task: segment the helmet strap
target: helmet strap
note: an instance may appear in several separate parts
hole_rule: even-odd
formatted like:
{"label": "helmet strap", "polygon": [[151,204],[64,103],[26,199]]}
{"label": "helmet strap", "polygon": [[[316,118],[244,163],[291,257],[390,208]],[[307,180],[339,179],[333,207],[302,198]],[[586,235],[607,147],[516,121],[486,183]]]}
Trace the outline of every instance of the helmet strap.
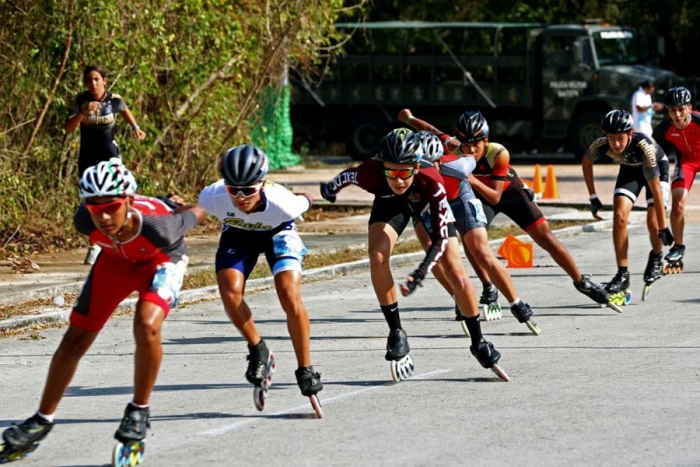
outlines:
{"label": "helmet strap", "polygon": [[118,241],[117,237],[119,237],[122,233],[124,229],[132,218],[133,217],[133,213],[131,207],[131,205],[129,199],[127,199],[126,204],[127,211],[125,219],[120,229],[112,239],[114,241]]}

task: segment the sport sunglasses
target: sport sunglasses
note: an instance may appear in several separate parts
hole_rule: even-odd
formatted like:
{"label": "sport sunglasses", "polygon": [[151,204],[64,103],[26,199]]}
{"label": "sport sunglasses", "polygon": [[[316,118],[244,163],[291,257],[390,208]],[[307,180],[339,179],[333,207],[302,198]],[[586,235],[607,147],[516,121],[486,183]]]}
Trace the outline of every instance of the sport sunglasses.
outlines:
{"label": "sport sunglasses", "polygon": [[127,199],[126,197],[122,197],[106,203],[98,204],[86,199],[85,205],[89,212],[97,215],[102,214],[113,214],[119,210],[122,205],[126,203]]}
{"label": "sport sunglasses", "polygon": [[403,179],[407,179],[415,175],[417,169],[413,168],[408,169],[385,169],[383,170],[385,177],[392,179],[396,179],[398,178]]}
{"label": "sport sunglasses", "polygon": [[247,186],[243,187],[233,186],[226,185],[226,189],[229,194],[233,197],[237,197],[237,196],[241,195],[245,198],[251,197],[258,193],[262,187],[262,183],[254,186]]}

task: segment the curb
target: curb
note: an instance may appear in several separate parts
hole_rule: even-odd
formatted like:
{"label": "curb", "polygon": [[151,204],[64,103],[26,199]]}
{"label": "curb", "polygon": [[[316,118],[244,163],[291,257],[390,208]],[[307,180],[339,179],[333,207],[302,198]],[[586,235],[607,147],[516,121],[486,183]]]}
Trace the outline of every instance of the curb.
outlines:
{"label": "curb", "polygon": [[[4,331],[18,330],[29,326],[59,323],[67,323],[72,309],[68,307],[62,308],[54,307],[41,310],[37,315],[21,316],[0,321],[0,334]],[[318,268],[303,271],[302,275],[305,282],[331,279],[331,278],[369,269],[370,265],[369,258],[357,261]],[[179,296],[180,306],[198,301],[220,299],[217,285],[182,291]],[[583,225],[568,227],[552,231],[556,235],[570,235],[585,232],[596,232],[612,227],[612,220],[604,220]],[[389,263],[393,266],[401,266],[419,261],[424,255],[423,251],[392,256]],[[246,292],[252,292],[265,290],[274,287],[274,277],[249,280],[246,284]],[[114,312],[131,312],[138,299],[132,298],[123,301]],[[31,292],[54,290],[65,293],[67,286],[35,290]],[[492,248],[501,243],[503,239],[489,240],[489,244]],[[515,237],[522,240],[529,238],[526,233]],[[82,283],[70,288],[82,288]]]}

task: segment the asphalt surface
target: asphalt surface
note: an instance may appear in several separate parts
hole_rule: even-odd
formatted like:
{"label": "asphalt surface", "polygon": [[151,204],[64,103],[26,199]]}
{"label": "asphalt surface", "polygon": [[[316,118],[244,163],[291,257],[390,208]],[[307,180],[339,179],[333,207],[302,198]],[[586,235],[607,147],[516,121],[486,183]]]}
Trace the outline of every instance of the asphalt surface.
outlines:
{"label": "asphalt surface", "polygon": [[[448,465],[560,466],[597,465],[688,466],[700,464],[699,388],[700,360],[697,281],[700,268],[692,258],[700,246],[700,225],[686,225],[687,265],[684,274],[665,277],[655,285],[647,302],[641,303],[642,274],[648,251],[647,231],[641,226],[630,229],[633,304],[619,314],[603,309],[575,291],[570,280],[541,249],[535,249],[535,269],[510,270],[521,297],[533,306],[542,335],[534,336],[506,312],[502,320],[482,324],[486,335],[502,353],[501,366],[511,376],[511,383],[500,382],[468,353],[469,342],[453,319],[451,300],[432,278],[413,296],[400,300],[403,324],[409,335],[416,371],[414,379],[392,385],[384,350],[388,330],[373,294],[368,272],[303,285],[303,295],[312,320],[312,356],[326,386],[320,395],[326,417],[316,421],[307,399],[300,395],[293,374],[296,365],[283,314],[273,290],[247,297],[260,330],[277,357],[277,374],[264,413],[255,411],[251,386],[244,380],[246,346],[215,300],[174,310],[163,329],[165,357],[152,402],[152,428],[149,433],[145,466],[231,465],[282,466],[370,465],[395,466]],[[133,355],[130,315],[114,317],[84,360],[57,413],[57,426],[34,455],[19,466],[109,466],[114,432],[132,392]],[[56,328],[28,336],[5,338],[0,349],[0,428],[28,417],[36,410],[50,359],[64,331]],[[593,273],[595,281],[607,281],[616,271],[610,231],[586,233],[561,238],[583,271]],[[395,269],[395,278],[404,278],[413,267]]]}

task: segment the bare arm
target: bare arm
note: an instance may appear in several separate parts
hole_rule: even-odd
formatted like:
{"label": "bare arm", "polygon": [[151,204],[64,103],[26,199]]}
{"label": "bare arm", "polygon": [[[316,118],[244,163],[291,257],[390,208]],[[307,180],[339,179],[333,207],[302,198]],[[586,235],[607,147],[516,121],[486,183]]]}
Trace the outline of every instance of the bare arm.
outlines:
{"label": "bare arm", "polygon": [[489,185],[483,183],[476,177],[470,174],[467,179],[474,191],[481,195],[489,204],[495,205],[499,203],[501,198],[505,183],[503,180],[492,180]]}
{"label": "bare arm", "polygon": [[79,112],[73,116],[66,121],[64,128],[66,133],[70,133],[77,129],[82,121],[84,119],[85,115]]}
{"label": "bare arm", "polygon": [[417,131],[427,131],[439,136],[443,135],[444,133],[429,123],[416,117],[412,115],[410,109],[404,109],[398,112],[398,120],[407,124]]}
{"label": "bare arm", "polygon": [[134,130],[139,140],[145,139],[146,135],[144,131],[140,129],[133,115],[127,107],[122,113],[123,116]]}
{"label": "bare arm", "polygon": [[582,168],[584,180],[589,194],[589,196],[596,194],[593,172],[593,162],[587,157],[583,157],[582,162]]}

